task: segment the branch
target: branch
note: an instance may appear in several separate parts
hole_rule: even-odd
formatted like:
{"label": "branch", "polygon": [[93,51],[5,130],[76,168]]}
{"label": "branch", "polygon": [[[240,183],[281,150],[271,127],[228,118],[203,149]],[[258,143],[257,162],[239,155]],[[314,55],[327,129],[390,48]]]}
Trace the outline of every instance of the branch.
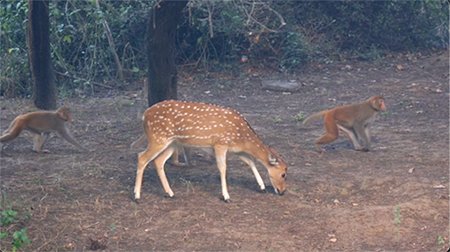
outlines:
{"label": "branch", "polygon": [[[115,62],[118,69],[117,72],[119,76],[119,78],[122,82],[124,80],[123,69],[123,68],[118,55],[116,51],[115,43],[114,42],[111,31],[107,22],[105,18],[102,17],[102,22],[108,41],[110,48],[111,51],[114,57]],[[100,0],[96,0],[95,2],[98,10],[101,11],[99,1]]]}
{"label": "branch", "polygon": [[211,2],[209,1],[207,1],[206,4],[208,12],[208,16],[209,30],[210,38],[212,38],[214,37],[213,24],[212,16],[213,14],[213,7],[211,6]]}

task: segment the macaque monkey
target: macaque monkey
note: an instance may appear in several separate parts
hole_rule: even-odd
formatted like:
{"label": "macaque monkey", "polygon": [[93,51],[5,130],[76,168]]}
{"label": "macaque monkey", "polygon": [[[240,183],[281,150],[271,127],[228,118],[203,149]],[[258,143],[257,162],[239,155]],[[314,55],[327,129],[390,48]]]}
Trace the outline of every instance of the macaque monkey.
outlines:
{"label": "macaque monkey", "polygon": [[11,123],[9,127],[0,138],[1,143],[15,139],[23,130],[27,130],[33,134],[33,151],[38,152],[49,152],[41,149],[50,132],[55,132],[67,141],[80,149],[87,151],[87,149],[81,146],[73,137],[65,124],[67,122],[71,122],[72,116],[69,108],[63,106],[54,111],[39,111],[23,114],[16,117]]}
{"label": "macaque monkey", "polygon": [[349,105],[339,106],[335,108],[319,112],[311,115],[304,120],[304,124],[323,118],[324,120],[325,134],[318,138],[315,143],[318,151],[322,153],[321,145],[330,143],[337,139],[339,130],[342,130],[349,137],[356,151],[369,151],[370,147],[370,141],[369,124],[374,115],[381,111],[386,111],[385,102],[383,96],[374,96],[363,102]]}

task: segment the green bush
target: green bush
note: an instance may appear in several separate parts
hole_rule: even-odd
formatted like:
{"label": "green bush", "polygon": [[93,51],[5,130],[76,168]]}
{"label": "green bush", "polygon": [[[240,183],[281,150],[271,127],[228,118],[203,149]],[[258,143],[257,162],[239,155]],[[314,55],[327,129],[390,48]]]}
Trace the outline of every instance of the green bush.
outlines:
{"label": "green bush", "polygon": [[[404,51],[427,50],[434,48],[447,48],[449,37],[449,16],[448,3],[443,0],[341,1],[214,1],[190,0],[183,23],[179,26],[177,38],[178,63],[205,66],[217,65],[221,70],[230,69],[229,65],[236,65],[243,56],[248,57],[250,63],[274,66],[285,72],[295,70],[313,59],[326,58],[333,54],[352,53],[359,55],[363,59],[377,59],[382,56],[384,51]],[[146,31],[148,24],[148,17],[155,0],[100,1],[100,10],[93,1],[50,1],[51,49],[58,90],[70,94],[73,90],[92,91],[97,83],[108,82],[108,86],[119,88],[124,84],[117,81],[117,71],[102,22],[107,20],[127,79],[143,78],[146,71]],[[29,95],[31,91],[26,41],[28,1],[4,0],[0,6],[0,95],[12,96],[19,95]]]}
{"label": "green bush", "polygon": [[26,27],[28,6],[26,1],[4,0],[0,6],[0,90],[0,95],[11,97],[22,94],[26,95],[31,93],[31,90],[29,82],[29,73],[26,42]]}
{"label": "green bush", "polygon": [[418,0],[406,1],[395,0],[389,1],[304,1],[291,3],[290,14],[300,26],[307,28],[314,34],[324,34],[328,43],[332,43],[335,48],[342,50],[353,51],[361,53],[374,48],[393,51],[409,51],[436,48],[447,48],[449,36],[448,25],[449,12],[447,3],[442,0]]}
{"label": "green bush", "polygon": [[12,250],[14,252],[19,250],[31,242],[28,237],[26,228],[22,228],[19,230],[14,231],[15,228],[10,228],[6,229],[6,227],[14,225],[14,223],[18,221],[18,212],[14,210],[10,209],[6,209],[1,211],[0,222],[0,226],[2,227],[2,231],[0,231],[0,241],[7,240],[11,242]]}

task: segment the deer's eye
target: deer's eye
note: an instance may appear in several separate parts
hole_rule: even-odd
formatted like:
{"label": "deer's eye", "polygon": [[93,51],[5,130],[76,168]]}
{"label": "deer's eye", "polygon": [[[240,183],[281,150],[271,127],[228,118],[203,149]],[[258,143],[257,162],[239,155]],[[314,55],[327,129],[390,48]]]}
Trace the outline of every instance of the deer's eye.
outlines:
{"label": "deer's eye", "polygon": [[280,176],[283,178],[287,177],[286,176],[286,173],[284,173]]}

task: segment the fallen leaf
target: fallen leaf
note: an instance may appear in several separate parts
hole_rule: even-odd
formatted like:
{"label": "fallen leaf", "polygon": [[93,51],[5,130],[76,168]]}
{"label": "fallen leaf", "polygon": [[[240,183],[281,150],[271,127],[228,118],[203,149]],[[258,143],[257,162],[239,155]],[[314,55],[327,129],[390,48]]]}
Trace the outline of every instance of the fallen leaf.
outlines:
{"label": "fallen leaf", "polygon": [[410,168],[408,171],[408,173],[414,173],[412,172],[416,169],[414,168]]}

